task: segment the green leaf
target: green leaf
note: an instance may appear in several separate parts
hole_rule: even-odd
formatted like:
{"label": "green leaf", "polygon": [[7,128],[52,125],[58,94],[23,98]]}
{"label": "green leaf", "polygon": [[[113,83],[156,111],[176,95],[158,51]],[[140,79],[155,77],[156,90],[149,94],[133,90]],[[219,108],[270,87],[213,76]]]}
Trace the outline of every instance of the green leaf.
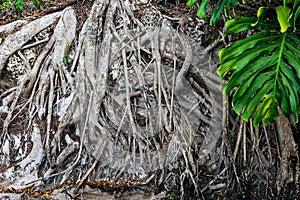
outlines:
{"label": "green leaf", "polygon": [[293,0],[283,0],[284,6],[285,6],[289,3],[293,2]]}
{"label": "green leaf", "polygon": [[286,98],[289,96],[287,91],[285,90],[285,86],[284,88],[282,81],[278,82],[278,91],[281,92],[278,97],[280,97],[280,105],[281,109],[283,112],[283,113],[287,115],[287,114],[291,113],[291,111],[289,105],[289,98]]}
{"label": "green leaf", "polygon": [[294,18],[294,30],[296,30],[296,22],[300,14],[300,7],[299,5],[295,13]]}
{"label": "green leaf", "polygon": [[[298,35],[296,34],[288,34],[287,36],[291,43],[292,43],[296,46],[297,46],[299,50],[300,48],[299,43],[300,45],[300,39]],[[300,55],[299,53],[298,55]]]}
{"label": "green leaf", "polygon": [[280,25],[281,29],[280,31],[283,33],[286,32],[287,29],[291,26],[289,21],[290,13],[291,9],[289,7],[279,6],[275,8],[276,10],[277,15],[277,19]]}
{"label": "green leaf", "polygon": [[[219,20],[222,13],[224,12],[224,14],[226,18],[228,17],[235,16],[234,10],[235,9],[231,7],[235,7],[239,2],[238,0],[218,0],[218,1],[215,5],[215,7],[210,18],[210,24],[211,26],[215,26]],[[207,6],[210,1],[211,0],[202,0],[200,5],[198,8],[196,13],[198,17],[203,18],[206,16]],[[186,4],[190,7],[194,6],[197,2],[200,2],[197,0],[188,0]],[[232,9],[232,16],[231,14],[231,8]]]}
{"label": "green leaf", "polygon": [[[242,109],[241,117],[246,121],[248,121],[250,117],[252,117],[256,110],[259,103],[260,103],[264,96],[266,92],[272,88],[272,85],[270,84],[266,85],[262,85],[264,86],[258,90],[255,94],[256,95],[251,94],[251,95],[248,99],[246,104],[242,105],[243,111]],[[233,110],[236,111],[236,109],[239,107],[234,105]],[[246,101],[242,101],[243,104]],[[239,105],[238,103],[237,105]]]}
{"label": "green leaf", "polygon": [[[238,59],[237,56],[242,56],[246,55],[245,51],[248,50],[247,53],[248,55],[249,51],[257,51],[255,50],[261,51],[261,49],[260,44],[263,43],[271,47],[273,46],[273,49],[276,45],[278,46],[280,45],[280,41],[281,35],[275,32],[273,33],[262,32],[251,36],[244,39],[239,40],[231,44],[230,46],[223,49],[219,52],[220,59],[223,64],[224,64],[229,61],[231,61],[235,59]],[[269,41],[274,41],[270,43],[269,42]],[[235,58],[232,57],[234,56]]]}
{"label": "green leaf", "polygon": [[236,19],[228,20],[226,23],[226,34],[235,34],[242,31],[248,30],[252,28],[253,28],[251,24],[255,22],[256,20],[256,18],[252,17],[240,17]]}
{"label": "green leaf", "polygon": [[62,60],[65,64],[70,58],[70,54],[67,55],[62,58]]}
{"label": "green leaf", "polygon": [[268,124],[270,120],[271,121],[274,121],[277,115],[278,115],[277,111],[277,107],[278,106],[274,105],[273,100],[271,95],[267,95],[264,99],[263,101],[260,105],[257,111],[253,121],[253,125],[257,127],[264,117],[265,119],[265,124]]}
{"label": "green leaf", "polygon": [[[259,23],[255,23],[257,22],[257,18],[251,17],[239,17],[239,18],[231,20],[228,20],[226,23],[226,35],[239,33],[240,32],[252,29],[263,30],[279,30],[280,28],[280,26],[278,24],[271,21],[260,21]],[[255,24],[255,26],[252,25]]]}
{"label": "green leaf", "polygon": [[263,48],[253,48],[261,43],[266,43],[269,41],[276,41],[281,36],[277,33],[268,33],[262,32],[249,37],[245,39],[239,40],[233,43],[232,45],[221,50],[219,53],[220,60],[222,64],[219,68],[218,73],[223,79],[229,71],[236,69],[238,65],[242,68],[247,64],[256,58],[257,55],[266,54],[272,52],[276,47],[277,49],[280,42],[274,42],[269,44]]}
{"label": "green leaf", "polygon": [[11,4],[11,0],[6,0],[8,1],[4,1],[1,5],[0,3],[0,8],[3,9],[4,9],[10,5]]}
{"label": "green leaf", "polygon": [[230,2],[232,6],[236,6],[239,2],[238,0],[231,0]]}
{"label": "green leaf", "polygon": [[17,0],[15,3],[15,5],[16,9],[23,10],[24,10],[24,4],[25,4],[23,0]]}
{"label": "green leaf", "polygon": [[[224,7],[225,4],[227,0],[219,0],[216,6],[213,11],[212,15],[210,19],[210,24],[211,26],[215,26],[219,20],[220,17],[223,11]],[[221,6],[220,4],[221,1]]]}
{"label": "green leaf", "polygon": [[294,66],[295,72],[296,70],[296,75],[297,75],[299,79],[300,77],[300,65],[299,58],[298,58],[289,51],[287,50],[283,52],[284,55],[288,63],[292,66]]}
{"label": "green leaf", "polygon": [[[238,113],[236,114],[241,114],[244,108],[249,104],[250,104],[250,99],[254,98],[258,93],[265,85],[268,81],[274,77],[274,72],[268,72],[266,73],[260,74],[256,73],[255,76],[254,76],[243,84],[240,85],[237,90],[234,94],[232,102],[233,104],[233,109]],[[248,113],[247,115],[248,115],[247,120],[254,114],[252,113]],[[269,84],[267,89],[271,89],[271,85]],[[245,115],[244,116],[243,118],[247,116]],[[249,111],[250,107],[248,107]],[[244,113],[246,112],[245,110]]]}
{"label": "green leaf", "polygon": [[[255,112],[256,112],[258,105],[262,100],[266,94],[266,93],[272,89],[274,84],[273,81],[267,81],[260,90],[256,93],[254,95],[252,98],[250,98],[242,115],[242,118],[246,121],[248,121],[250,117],[252,117]],[[274,103],[276,102],[271,102]]]}
{"label": "green leaf", "polygon": [[258,18],[256,22],[256,23],[250,25],[255,26],[261,22],[264,21],[265,17],[266,14],[269,9],[269,7],[263,7],[263,6],[259,8],[257,14],[257,18]]}
{"label": "green leaf", "polygon": [[208,4],[210,0],[203,0],[200,6],[198,7],[196,15],[200,17],[200,18],[204,18],[206,15],[206,9]]}
{"label": "green leaf", "polygon": [[289,105],[289,110],[294,114],[295,120],[297,123],[298,121],[298,115],[299,103],[299,99],[298,94],[299,96],[299,90],[297,93],[297,89],[295,92],[295,88],[293,84],[290,80],[291,80],[290,77],[287,77],[283,74],[281,74],[281,79],[286,90],[288,94],[285,98],[288,99]]}
{"label": "green leaf", "polygon": [[199,0],[189,0],[187,3],[188,6],[191,7],[196,4],[196,2]]}
{"label": "green leaf", "polygon": [[[238,84],[247,80],[250,80],[251,76],[253,77],[255,73],[258,73],[269,67],[274,65],[276,61],[273,60],[268,57],[261,57],[261,58],[256,60],[248,65],[247,68],[244,67],[239,70],[240,69],[236,69],[235,73],[231,76],[230,81],[224,86],[224,90],[225,94],[228,94],[234,87],[238,86]],[[246,85],[243,86],[246,87],[243,92],[251,85],[249,83]],[[242,88],[243,87],[238,88],[241,90]],[[234,93],[237,95],[238,93],[239,92]]]}
{"label": "green leaf", "polygon": [[297,7],[300,2],[300,0],[295,0],[294,3],[293,8],[296,8],[296,5]]}
{"label": "green leaf", "polygon": [[[232,90],[233,97],[232,100],[233,110],[242,117],[246,121],[253,117],[253,123],[256,127],[262,120],[267,124],[273,123],[278,115],[277,107],[280,107],[284,114],[297,122],[300,111],[300,59],[300,40],[297,34],[287,31],[283,33],[272,30],[257,33],[249,37],[235,41],[229,46],[221,50],[219,54],[221,64],[218,69],[218,73],[221,78],[229,78],[224,87],[224,93],[228,96]],[[229,25],[231,30],[243,29],[243,26],[237,27],[242,23],[233,23]]]}
{"label": "green leaf", "polygon": [[[267,59],[260,58],[256,60],[248,60],[246,59],[247,58],[239,60],[236,64],[237,68],[236,66],[235,72],[232,76],[228,82],[229,83],[224,86],[224,90],[225,94],[228,94],[230,91],[231,90],[239,84],[237,83],[242,83],[242,79],[247,78],[251,75],[257,71],[261,71],[270,66],[269,64],[271,63],[275,63],[275,62],[271,60],[266,58]],[[248,57],[252,57],[251,53]],[[248,75],[246,75],[246,72],[248,72]],[[265,62],[262,61],[265,60]],[[253,69],[252,70],[252,71],[249,70]]]}

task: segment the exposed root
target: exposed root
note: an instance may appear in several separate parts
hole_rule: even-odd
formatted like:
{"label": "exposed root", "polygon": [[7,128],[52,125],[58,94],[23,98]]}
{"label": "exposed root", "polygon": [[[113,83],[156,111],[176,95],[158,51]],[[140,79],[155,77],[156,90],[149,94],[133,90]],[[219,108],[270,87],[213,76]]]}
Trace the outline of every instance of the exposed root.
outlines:
{"label": "exposed root", "polygon": [[[252,127],[252,122],[244,122],[232,113],[220,88],[220,79],[216,74],[217,64],[213,62],[209,53],[221,42],[217,40],[205,49],[173,27],[173,21],[179,21],[159,13],[154,27],[147,27],[132,14],[130,1],[95,0],[88,17],[79,33],[76,33],[77,22],[75,11],[71,8],[31,21],[19,21],[0,27],[0,33],[8,34],[5,40],[0,40],[0,76],[9,75],[7,67],[12,58],[18,60],[24,67],[23,75],[6,78],[13,81],[0,80],[0,116],[2,121],[0,136],[0,191],[7,187],[9,192],[15,190],[32,195],[28,187],[36,189],[42,194],[54,193],[65,194],[74,197],[80,194],[87,197],[95,197],[95,191],[88,186],[97,187],[109,191],[120,191],[116,195],[121,195],[124,189],[131,189],[149,191],[150,198],[222,198],[227,197],[232,199],[274,197],[283,194],[290,185],[297,185],[300,173],[298,151],[289,128],[282,130],[287,123],[281,119],[277,122],[278,136],[273,135],[275,128],[262,125],[258,128]],[[33,48],[37,53],[36,57],[28,57],[28,53]],[[17,121],[20,125],[21,133],[14,131]],[[299,185],[290,190],[299,192]],[[41,37],[37,37],[42,31],[48,33]],[[290,191],[286,197],[294,196]],[[137,197],[145,197],[137,193]],[[60,196],[56,198],[68,198]]]}
{"label": "exposed root", "polygon": [[[32,129],[33,124],[37,124],[38,118],[42,119],[46,114],[46,128],[37,133],[41,137],[45,134],[41,145],[45,147],[45,151],[50,161],[50,139],[54,130],[52,130],[54,116],[58,114],[53,110],[53,106],[61,102],[60,95],[64,98],[71,91],[63,90],[57,87],[66,88],[71,87],[66,84],[73,84],[69,81],[68,83],[58,78],[71,76],[68,74],[64,73],[66,65],[63,61],[63,57],[67,55],[71,44],[75,37],[76,19],[74,11],[69,8],[63,12],[50,15],[39,19],[30,23],[21,29],[21,32],[17,32],[9,36],[0,48],[7,49],[6,45],[6,41],[11,41],[19,44],[15,47],[21,49],[31,38],[40,31],[46,28],[59,19],[53,34],[51,38],[44,49],[36,59],[32,68],[27,64],[28,71],[20,78],[18,88],[10,94],[2,99],[2,107],[9,107],[6,117],[3,124],[3,131],[1,135],[1,146],[7,143],[13,144],[14,141],[10,139],[11,137],[9,127],[13,119],[17,117],[22,112],[27,111],[29,115],[27,120],[29,121],[28,126],[28,134]],[[3,60],[4,60],[17,49],[9,49],[9,51],[4,51],[5,53],[0,55]],[[27,101],[18,106],[21,98],[29,97]],[[25,40],[18,41],[23,34],[27,34]],[[32,140],[34,144],[39,141]],[[22,54],[19,51],[19,54],[22,58]],[[55,109],[60,109],[56,105]],[[38,170],[38,165],[37,167],[33,170]],[[28,179],[28,183],[32,180]],[[32,47],[27,45],[27,48]],[[36,150],[32,149],[33,153]],[[40,44],[38,41],[36,44]],[[40,147],[42,151],[44,149]]]}
{"label": "exposed root", "polygon": [[[299,161],[298,146],[295,142],[291,128],[289,125],[289,121],[283,114],[281,110],[279,110],[279,116],[276,122],[277,130],[278,141],[280,149],[279,159],[280,166],[279,170],[279,174],[276,181],[277,189],[277,196],[285,196],[285,198],[295,198],[299,192],[299,179],[300,175],[299,166]],[[296,188],[288,188],[292,186],[296,186]],[[296,195],[295,193],[296,190]]]}

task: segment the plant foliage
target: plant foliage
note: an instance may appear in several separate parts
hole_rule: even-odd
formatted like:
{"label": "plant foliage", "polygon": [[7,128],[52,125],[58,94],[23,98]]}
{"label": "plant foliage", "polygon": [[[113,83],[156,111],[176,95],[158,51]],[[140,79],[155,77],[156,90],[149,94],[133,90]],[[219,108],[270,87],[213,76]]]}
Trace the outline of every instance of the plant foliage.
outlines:
{"label": "plant foliage", "polygon": [[[221,15],[223,12],[224,11],[226,17],[230,17],[230,13],[232,8],[233,8],[239,3],[238,0],[218,0],[218,1],[212,13],[212,15],[210,18],[210,24],[211,26],[215,26],[219,20]],[[208,4],[211,1],[209,0],[203,0],[199,6],[196,13],[198,17],[203,18],[206,16],[206,12]],[[200,0],[188,0],[187,5],[191,7],[195,5]]]}
{"label": "plant foliage", "polygon": [[249,118],[254,117],[253,123],[256,127],[263,119],[265,124],[270,124],[278,117],[278,107],[282,110],[285,115],[295,122],[298,122],[298,115],[300,111],[299,101],[300,87],[300,40],[298,32],[299,28],[298,20],[299,12],[299,0],[294,1],[284,1],[284,5],[275,8],[267,7],[261,7],[257,13],[257,18],[249,17],[241,17],[236,19],[230,20],[226,23],[227,30],[227,34],[234,34],[251,29],[257,29],[256,33],[244,39],[237,40],[227,47],[221,50],[219,54],[221,65],[218,70],[220,77],[228,80],[224,87],[224,91],[226,95],[233,93],[232,102],[234,111],[247,121]]}
{"label": "plant foliage", "polygon": [[[21,0],[11,1],[13,0],[0,0],[0,9],[4,9],[10,7],[14,8],[13,7],[17,10],[23,11],[25,8],[25,3],[26,5],[25,1]],[[36,8],[41,8],[43,4],[43,0],[31,0],[29,1],[33,2]]]}
{"label": "plant foliage", "polygon": [[3,0],[5,1],[0,1],[0,9],[4,9],[10,5],[11,4],[11,0]]}
{"label": "plant foliage", "polygon": [[24,10],[24,6],[25,2],[22,0],[17,0],[15,3],[15,5],[16,9],[23,10]]}

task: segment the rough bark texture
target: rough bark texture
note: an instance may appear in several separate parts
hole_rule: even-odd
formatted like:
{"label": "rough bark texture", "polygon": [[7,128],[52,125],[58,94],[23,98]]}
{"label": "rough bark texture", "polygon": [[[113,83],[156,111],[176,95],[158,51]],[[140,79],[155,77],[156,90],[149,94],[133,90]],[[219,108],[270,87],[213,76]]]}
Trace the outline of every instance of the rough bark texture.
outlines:
{"label": "rough bark texture", "polygon": [[279,169],[279,175],[277,178],[278,196],[285,196],[285,198],[290,198],[296,190],[296,194],[299,194],[299,184],[294,185],[294,183],[299,183],[300,174],[299,157],[299,153],[298,146],[294,139],[293,134],[288,118],[285,117],[281,110],[279,110],[279,116],[276,122],[277,132],[279,144],[280,152],[279,163],[281,167]]}

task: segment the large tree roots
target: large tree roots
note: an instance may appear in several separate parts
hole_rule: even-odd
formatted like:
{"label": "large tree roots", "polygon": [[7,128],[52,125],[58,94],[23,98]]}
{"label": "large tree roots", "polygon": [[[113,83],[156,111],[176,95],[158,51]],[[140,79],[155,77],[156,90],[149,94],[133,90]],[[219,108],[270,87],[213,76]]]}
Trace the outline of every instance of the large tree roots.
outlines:
{"label": "large tree roots", "polygon": [[124,199],[131,197],[136,199],[181,198],[192,197],[205,198],[230,197],[234,198],[257,197],[272,197],[286,193],[285,187],[291,185],[296,187],[285,196],[290,197],[296,196],[299,189],[295,184],[299,182],[299,163],[298,150],[294,144],[291,134],[278,128],[278,138],[273,128],[262,126],[254,130],[251,124],[242,121],[230,112],[221,91],[219,78],[215,74],[218,65],[210,60],[209,52],[218,42],[205,49],[189,38],[173,28],[172,21],[160,14],[155,27],[145,26],[132,14],[130,1],[121,1],[95,0],[88,17],[78,34],[76,14],[71,7],[32,21],[18,21],[0,27],[0,33],[6,36],[5,40],[0,39],[0,101],[0,116],[3,121],[0,126],[0,192],[13,193],[22,193],[22,198],[27,195],[42,195],[60,199],[75,198],[79,193],[82,197],[93,198],[100,194],[98,188],[107,193],[101,193],[102,197],[112,198],[119,196],[124,192]]}

